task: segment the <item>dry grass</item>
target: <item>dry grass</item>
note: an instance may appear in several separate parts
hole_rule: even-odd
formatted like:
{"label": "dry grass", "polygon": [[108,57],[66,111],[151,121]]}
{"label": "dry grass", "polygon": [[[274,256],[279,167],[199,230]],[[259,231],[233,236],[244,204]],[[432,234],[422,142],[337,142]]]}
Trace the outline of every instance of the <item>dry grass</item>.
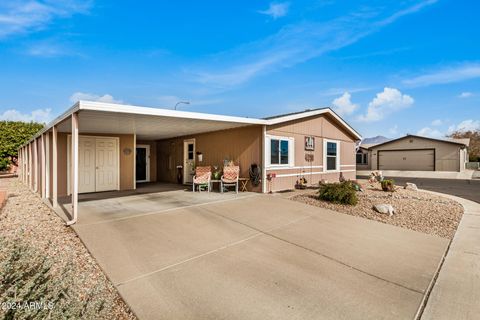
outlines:
{"label": "dry grass", "polygon": [[0,309],[0,318],[27,319],[35,318],[112,319],[135,319],[135,317],[84,246],[73,230],[65,225],[63,221],[43,203],[39,197],[31,192],[16,179],[10,179],[9,198],[0,215],[0,302],[19,302],[44,300],[44,302],[54,301],[54,309],[46,311],[19,310],[15,312]]}
{"label": "dry grass", "polygon": [[[357,192],[358,200],[358,204],[354,206],[329,203],[317,199],[315,191],[308,191],[291,197],[290,199],[316,206],[351,215],[365,218],[401,227],[450,239],[453,238],[458,225],[463,214],[463,207],[458,203],[452,200],[420,191],[412,191],[397,187],[395,192],[386,192],[382,191],[379,183],[371,184],[366,181],[358,181],[363,185],[364,192]],[[376,212],[372,207],[376,204],[383,204],[383,203],[392,205],[396,210],[396,214],[391,217],[387,215]]]}

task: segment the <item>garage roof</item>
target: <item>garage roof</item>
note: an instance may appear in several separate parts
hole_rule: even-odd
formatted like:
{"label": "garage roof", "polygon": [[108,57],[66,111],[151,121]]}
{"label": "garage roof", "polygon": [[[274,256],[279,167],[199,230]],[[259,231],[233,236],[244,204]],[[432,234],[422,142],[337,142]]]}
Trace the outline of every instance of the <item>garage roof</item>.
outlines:
{"label": "garage roof", "polygon": [[427,137],[416,135],[408,134],[408,135],[395,139],[391,140],[381,143],[370,146],[368,149],[376,148],[380,146],[382,146],[401,140],[411,137],[425,139],[434,141],[438,141],[447,143],[456,144],[462,146],[468,146],[469,144],[469,140],[471,139],[442,139]]}

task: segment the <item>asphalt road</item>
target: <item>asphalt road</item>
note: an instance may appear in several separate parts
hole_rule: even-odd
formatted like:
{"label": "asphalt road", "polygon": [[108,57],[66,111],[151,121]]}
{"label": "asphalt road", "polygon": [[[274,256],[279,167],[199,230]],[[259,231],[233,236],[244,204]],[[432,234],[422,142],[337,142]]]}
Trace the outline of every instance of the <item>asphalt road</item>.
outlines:
{"label": "asphalt road", "polygon": [[[457,196],[480,203],[480,180],[464,180],[442,179],[414,178],[394,177],[385,177],[388,178],[392,178],[397,185],[403,185],[407,182],[415,183],[418,188],[432,191],[444,193]],[[366,178],[364,177],[357,177],[360,178]]]}

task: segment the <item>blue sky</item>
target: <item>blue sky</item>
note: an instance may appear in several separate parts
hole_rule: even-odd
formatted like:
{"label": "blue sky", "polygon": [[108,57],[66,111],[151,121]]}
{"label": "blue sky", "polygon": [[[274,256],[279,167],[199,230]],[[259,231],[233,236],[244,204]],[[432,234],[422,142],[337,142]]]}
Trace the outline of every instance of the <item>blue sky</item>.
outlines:
{"label": "blue sky", "polygon": [[66,109],[79,99],[118,102],[146,106],[172,108],[180,100],[190,101],[190,105],[181,105],[182,110],[254,117],[260,117],[318,107],[331,106],[365,137],[380,135],[395,137],[408,133],[440,137],[456,129],[464,130],[480,128],[480,1],[431,0],[373,1],[181,1],[96,1],[58,0],[30,1],[12,0],[0,3],[0,119],[48,121]]}

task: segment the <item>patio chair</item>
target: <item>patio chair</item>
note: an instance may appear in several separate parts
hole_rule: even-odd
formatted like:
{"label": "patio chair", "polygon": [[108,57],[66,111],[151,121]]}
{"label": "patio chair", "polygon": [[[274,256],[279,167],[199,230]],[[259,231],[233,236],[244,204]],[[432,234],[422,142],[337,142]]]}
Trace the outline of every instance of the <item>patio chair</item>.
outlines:
{"label": "patio chair", "polygon": [[211,188],[211,184],[210,182],[212,173],[211,171],[211,167],[209,166],[197,166],[195,170],[195,174],[193,178],[193,192],[195,192],[195,187],[197,184],[198,188],[198,189],[200,193],[202,187],[207,187],[207,191],[210,192]]}
{"label": "patio chair", "polygon": [[239,166],[227,166],[223,168],[223,174],[221,178],[221,184],[220,188],[222,193],[224,192],[224,187],[233,186],[235,186],[235,190],[237,194],[238,193],[239,185],[239,176],[240,170]]}

